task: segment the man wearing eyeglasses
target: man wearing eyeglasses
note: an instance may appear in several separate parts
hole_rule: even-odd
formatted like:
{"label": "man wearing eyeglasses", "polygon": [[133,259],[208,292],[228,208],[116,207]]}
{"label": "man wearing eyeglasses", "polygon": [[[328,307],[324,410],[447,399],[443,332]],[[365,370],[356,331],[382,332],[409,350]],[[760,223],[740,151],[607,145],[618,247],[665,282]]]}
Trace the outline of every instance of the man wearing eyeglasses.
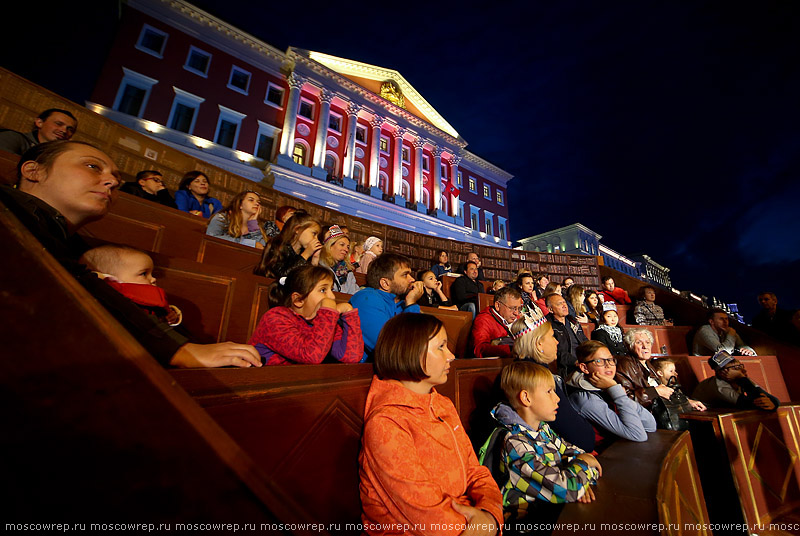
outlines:
{"label": "man wearing eyeglasses", "polygon": [[521,294],[516,288],[508,286],[497,291],[493,305],[486,308],[478,314],[474,320],[470,336],[474,357],[478,358],[495,357],[512,357],[513,339],[510,330],[511,325],[519,318],[522,302]]}
{"label": "man wearing eyeglasses", "polygon": [[693,398],[699,400],[709,407],[716,408],[759,409],[766,411],[775,411],[779,404],[779,400],[767,392],[748,378],[745,366],[726,351],[720,351],[709,359],[709,364],[716,375],[699,382],[693,393]]}
{"label": "man wearing eyeglasses", "polygon": [[121,191],[173,208],[177,208],[172,196],[163,184],[163,176],[158,170],[145,170],[137,173],[135,180],[124,184],[120,187]]}
{"label": "man wearing eyeglasses", "polygon": [[652,414],[634,400],[628,397],[624,389],[615,379],[617,358],[613,356],[605,345],[599,341],[589,340],[577,347],[577,370],[571,375],[567,383],[572,389],[570,400],[579,414],[592,423],[597,437],[596,450],[601,450],[618,436],[633,441],[642,442],[647,440],[647,432],[655,432],[656,422]]}

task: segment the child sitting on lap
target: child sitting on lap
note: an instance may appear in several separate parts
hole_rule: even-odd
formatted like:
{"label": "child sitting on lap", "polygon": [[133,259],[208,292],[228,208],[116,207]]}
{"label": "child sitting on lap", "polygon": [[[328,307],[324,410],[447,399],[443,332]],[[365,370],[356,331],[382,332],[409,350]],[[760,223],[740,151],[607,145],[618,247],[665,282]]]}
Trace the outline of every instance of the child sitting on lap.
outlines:
{"label": "child sitting on lap", "polygon": [[255,346],[267,365],[302,364],[319,364],[329,356],[339,361],[349,363],[359,363],[364,356],[363,342],[358,311],[347,303],[336,304],[332,290],[333,272],[322,266],[305,265],[291,271],[288,276],[274,283],[270,291],[270,308],[262,317],[248,344]]}
{"label": "child sitting on lap", "polygon": [[152,259],[145,253],[132,247],[117,245],[104,245],[86,251],[79,261],[84,263],[102,279],[120,293],[135,303],[171,326],[178,326],[183,318],[181,312],[176,306],[168,304],[164,290],[156,286],[156,280],[152,273],[154,267]]}
{"label": "child sitting on lap", "polygon": [[493,417],[507,430],[503,448],[503,460],[500,471],[509,474],[503,489],[503,503],[506,521],[521,521],[536,508],[535,502],[541,501],[549,503],[590,502],[595,498],[591,487],[603,473],[597,458],[564,440],[550,428],[547,422],[555,420],[559,399],[552,374],[546,368],[529,361],[515,361],[504,368],[501,374],[501,387],[512,406],[500,402],[492,412]]}

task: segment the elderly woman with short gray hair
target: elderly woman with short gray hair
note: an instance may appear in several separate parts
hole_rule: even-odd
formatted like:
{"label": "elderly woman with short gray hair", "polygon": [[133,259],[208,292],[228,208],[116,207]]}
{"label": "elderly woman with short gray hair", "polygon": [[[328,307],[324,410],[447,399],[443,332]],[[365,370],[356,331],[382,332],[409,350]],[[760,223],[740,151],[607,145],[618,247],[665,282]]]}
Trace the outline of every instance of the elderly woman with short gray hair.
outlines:
{"label": "elderly woman with short gray hair", "polygon": [[673,389],[660,384],[657,376],[649,364],[652,354],[652,347],[654,343],[654,338],[651,332],[646,328],[632,328],[625,333],[624,342],[628,350],[628,355],[618,357],[617,368],[615,379],[625,390],[629,397],[635,400],[645,408],[650,409],[654,401],[660,396],[667,399],[672,395]]}

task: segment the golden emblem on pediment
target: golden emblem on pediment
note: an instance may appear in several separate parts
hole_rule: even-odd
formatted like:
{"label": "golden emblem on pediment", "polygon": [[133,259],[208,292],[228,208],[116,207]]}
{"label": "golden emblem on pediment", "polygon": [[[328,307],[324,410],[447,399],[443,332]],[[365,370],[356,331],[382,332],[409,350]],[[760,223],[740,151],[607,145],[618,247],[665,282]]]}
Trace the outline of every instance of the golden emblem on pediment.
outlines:
{"label": "golden emblem on pediment", "polygon": [[404,97],[397,82],[391,80],[387,80],[381,84],[380,91],[380,96],[398,106],[405,109]]}

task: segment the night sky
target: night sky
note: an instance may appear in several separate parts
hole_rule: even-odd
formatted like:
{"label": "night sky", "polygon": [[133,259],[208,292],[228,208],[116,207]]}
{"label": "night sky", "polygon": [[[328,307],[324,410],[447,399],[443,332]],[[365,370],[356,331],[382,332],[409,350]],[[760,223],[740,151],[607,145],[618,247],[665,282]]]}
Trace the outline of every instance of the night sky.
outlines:
{"label": "night sky", "polygon": [[[672,269],[673,286],[737,303],[748,321],[757,310],[756,293],[774,289],[782,307],[800,307],[800,225],[797,218],[800,183],[800,4],[792,1],[711,2],[671,1],[434,3],[412,8],[410,3],[386,2],[358,3],[349,8],[338,2],[255,2],[251,0],[196,0],[194,4],[280,49],[296,46],[398,70],[469,142],[468,149],[515,175],[509,190],[512,238],[517,239],[578,222],[603,235],[602,243],[624,254],[645,253]],[[19,7],[39,26],[20,25],[0,38],[3,66],[82,104],[88,97],[118,23],[116,1],[92,1],[69,5],[49,5],[45,15],[40,3],[28,2]]]}

